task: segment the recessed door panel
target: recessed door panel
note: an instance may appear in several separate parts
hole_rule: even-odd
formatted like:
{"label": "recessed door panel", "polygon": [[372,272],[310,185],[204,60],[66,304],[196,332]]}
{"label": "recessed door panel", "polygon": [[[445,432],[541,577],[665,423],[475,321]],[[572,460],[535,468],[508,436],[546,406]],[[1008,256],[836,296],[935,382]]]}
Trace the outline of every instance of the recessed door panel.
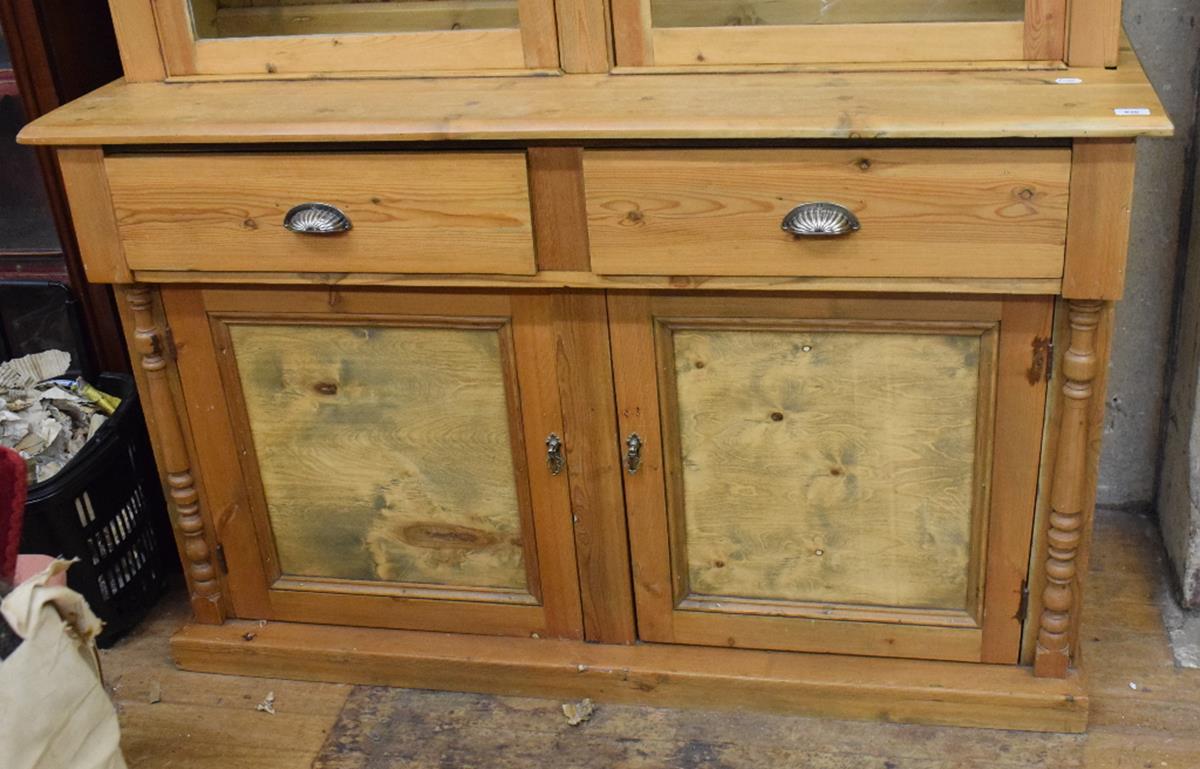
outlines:
{"label": "recessed door panel", "polygon": [[633,294],[610,297],[621,434],[639,436],[642,462],[626,478],[640,636],[650,641],[964,660],[1015,661],[1020,625],[1015,611],[1027,562],[1045,382],[1029,374],[1040,333],[1049,334],[1050,301],[837,299],[758,296],[714,297]]}
{"label": "recessed door panel", "polygon": [[529,591],[514,453],[520,446],[519,426],[510,421],[506,393],[515,380],[501,349],[511,345],[507,324],[493,328],[446,328],[229,322],[228,329],[281,571],[284,575]]}
{"label": "recessed door panel", "polygon": [[792,328],[691,328],[684,322],[658,327],[671,338],[664,363],[673,369],[677,427],[681,470],[676,506],[682,516],[689,594],[784,602],[818,602],[967,611],[971,605],[972,541],[980,511],[974,492],[980,434],[979,390],[989,390],[995,346],[985,328],[938,332],[933,329],[885,330],[868,321],[834,331],[801,323]]}

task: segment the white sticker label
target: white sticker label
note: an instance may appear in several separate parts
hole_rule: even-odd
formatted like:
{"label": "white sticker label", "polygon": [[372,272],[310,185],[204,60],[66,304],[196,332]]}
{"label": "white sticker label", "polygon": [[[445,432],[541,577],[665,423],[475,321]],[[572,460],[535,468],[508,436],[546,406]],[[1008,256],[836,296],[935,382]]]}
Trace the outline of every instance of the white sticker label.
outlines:
{"label": "white sticker label", "polygon": [[1148,108],[1139,107],[1137,108],[1114,108],[1114,114],[1118,116],[1147,116],[1151,114],[1151,110]]}
{"label": "white sticker label", "polygon": [[1060,77],[1055,79],[1055,84],[1080,84],[1083,82],[1082,78],[1072,77]]}

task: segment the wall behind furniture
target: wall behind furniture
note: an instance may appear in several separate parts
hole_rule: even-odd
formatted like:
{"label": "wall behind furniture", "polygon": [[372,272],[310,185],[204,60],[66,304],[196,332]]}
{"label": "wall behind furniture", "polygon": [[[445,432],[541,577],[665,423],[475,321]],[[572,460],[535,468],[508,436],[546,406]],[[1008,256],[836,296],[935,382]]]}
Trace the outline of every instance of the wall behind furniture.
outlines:
{"label": "wall behind furniture", "polygon": [[1098,504],[1149,513],[1154,506],[1163,446],[1164,407],[1168,378],[1174,373],[1171,361],[1172,329],[1183,279],[1194,182],[1196,114],[1200,71],[1200,3],[1195,0],[1125,0],[1124,17],[1126,31],[1177,130],[1171,139],[1140,139],[1138,145],[1133,220],[1124,300],[1118,304],[1099,486]]}

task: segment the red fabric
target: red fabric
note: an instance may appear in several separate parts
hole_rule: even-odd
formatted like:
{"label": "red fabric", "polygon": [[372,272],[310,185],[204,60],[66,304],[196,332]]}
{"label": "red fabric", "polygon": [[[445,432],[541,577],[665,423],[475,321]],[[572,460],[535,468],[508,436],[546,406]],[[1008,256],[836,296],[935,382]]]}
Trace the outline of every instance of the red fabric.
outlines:
{"label": "red fabric", "polygon": [[24,460],[14,451],[5,447],[0,447],[0,579],[11,584],[14,577],[21,535],[26,497],[26,466]]}

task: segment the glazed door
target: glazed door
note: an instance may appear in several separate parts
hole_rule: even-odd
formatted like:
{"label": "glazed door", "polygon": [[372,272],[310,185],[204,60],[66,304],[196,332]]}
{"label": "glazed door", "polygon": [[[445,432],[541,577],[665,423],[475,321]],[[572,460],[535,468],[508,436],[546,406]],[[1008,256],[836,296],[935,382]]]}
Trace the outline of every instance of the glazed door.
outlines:
{"label": "glazed door", "polygon": [[295,76],[334,73],[425,73],[558,68],[558,54],[553,0],[213,0],[156,0],[155,14],[168,75],[175,77],[203,75]]}
{"label": "glazed door", "polygon": [[625,481],[640,639],[648,641],[836,653],[1016,663],[1021,628],[1022,582],[1026,578],[1046,389],[1043,357],[1051,329],[1052,301],[1047,298],[916,299],[616,294],[609,297],[621,436],[625,441]]}
{"label": "glazed door", "polygon": [[243,617],[473,633],[580,637],[581,618],[557,390],[538,373],[548,367],[547,324],[536,322],[544,297],[493,294],[165,288],[162,297],[178,350],[179,366],[207,502],[217,521],[236,610]]}
{"label": "glazed door", "polygon": [[612,0],[617,64],[629,67],[708,67],[821,63],[1042,61],[1055,62],[1063,59],[1065,4],[1062,0],[844,0],[834,3],[826,0]]}

